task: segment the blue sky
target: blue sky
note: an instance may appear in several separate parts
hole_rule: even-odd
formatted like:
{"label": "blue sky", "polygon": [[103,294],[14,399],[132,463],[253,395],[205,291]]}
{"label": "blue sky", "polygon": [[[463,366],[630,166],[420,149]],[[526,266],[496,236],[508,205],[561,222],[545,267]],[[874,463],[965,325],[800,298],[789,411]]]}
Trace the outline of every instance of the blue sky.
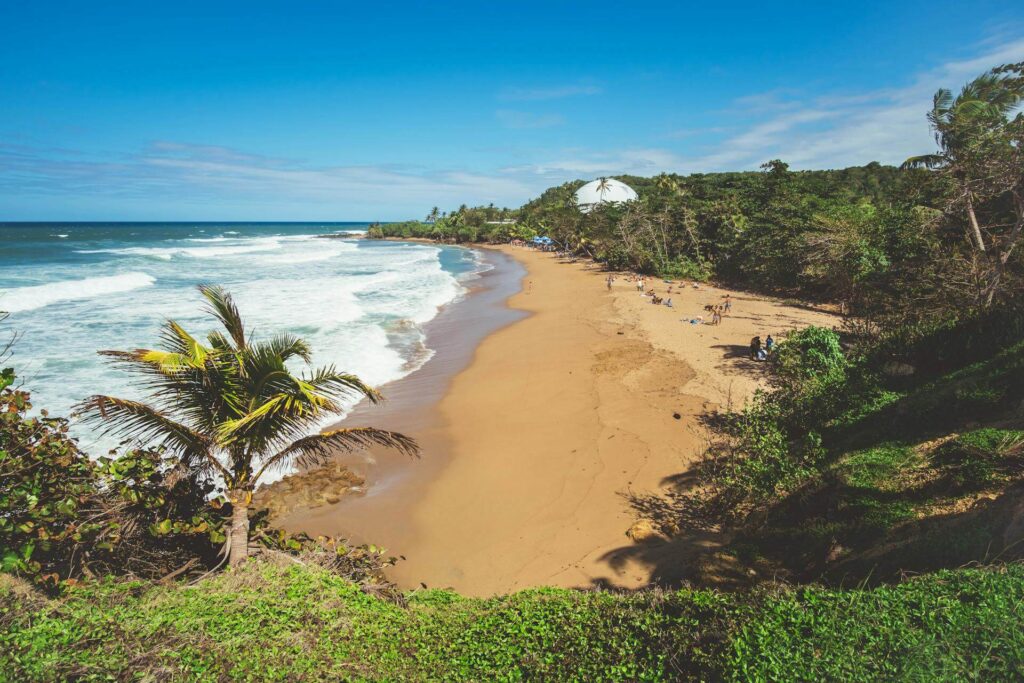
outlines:
{"label": "blue sky", "polygon": [[876,161],[895,163],[934,146],[924,116],[936,87],[955,87],[995,64],[1024,60],[1024,3],[934,0],[930,2],[800,3],[423,2],[411,3],[281,2],[0,2],[0,60],[0,220],[360,220],[422,217],[433,204],[447,209],[462,203],[516,206],[554,183],[602,175],[754,169],[770,158],[781,158],[796,168],[831,168]]}

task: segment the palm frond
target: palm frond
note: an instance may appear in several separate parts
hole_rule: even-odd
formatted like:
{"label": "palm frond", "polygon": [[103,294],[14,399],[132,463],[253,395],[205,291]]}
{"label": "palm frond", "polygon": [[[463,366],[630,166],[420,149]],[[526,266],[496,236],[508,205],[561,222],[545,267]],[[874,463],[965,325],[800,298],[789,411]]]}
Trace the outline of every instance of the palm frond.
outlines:
{"label": "palm frond", "polygon": [[221,286],[205,285],[200,285],[199,290],[207,301],[207,310],[219,320],[234,343],[237,351],[245,348],[246,344],[245,328],[239,312],[231,296]]}
{"label": "palm frond", "polygon": [[927,154],[918,156],[910,157],[902,163],[900,169],[926,168],[931,169],[938,168],[945,165],[948,162],[945,156],[938,154]]}
{"label": "palm frond", "polygon": [[384,398],[380,392],[366,384],[355,375],[338,372],[333,365],[319,368],[303,380],[320,392],[329,395],[333,398],[343,398],[364,397],[374,404],[382,402]]}
{"label": "palm frond", "polygon": [[161,334],[161,339],[167,351],[191,357],[196,365],[202,365],[211,351],[205,347],[176,322],[168,319],[163,328]]}
{"label": "palm frond", "polygon": [[298,383],[293,391],[272,396],[238,419],[227,420],[218,426],[218,440],[225,445],[247,442],[250,451],[256,454],[265,452],[275,445],[286,443],[300,434],[307,431],[326,416],[339,413],[342,408],[328,398]]}
{"label": "palm frond", "polygon": [[339,452],[351,452],[377,446],[392,449],[411,457],[418,457],[420,452],[419,446],[415,440],[400,433],[366,427],[333,430],[299,439],[266,460],[254,479],[255,482],[263,472],[271,468],[288,466],[293,464],[303,467],[314,467],[323,464]]}
{"label": "palm frond", "polygon": [[298,357],[307,363],[311,362],[312,350],[304,339],[288,333],[282,333],[274,336],[269,341],[261,342],[252,346],[253,353],[264,356],[275,356],[286,362],[292,358]]}
{"label": "palm frond", "polygon": [[95,395],[75,406],[75,412],[81,415],[85,423],[96,425],[102,435],[135,439],[144,444],[155,443],[165,447],[190,467],[204,467],[217,464],[210,451],[211,444],[205,436],[176,421],[169,416],[144,403],[102,395]]}

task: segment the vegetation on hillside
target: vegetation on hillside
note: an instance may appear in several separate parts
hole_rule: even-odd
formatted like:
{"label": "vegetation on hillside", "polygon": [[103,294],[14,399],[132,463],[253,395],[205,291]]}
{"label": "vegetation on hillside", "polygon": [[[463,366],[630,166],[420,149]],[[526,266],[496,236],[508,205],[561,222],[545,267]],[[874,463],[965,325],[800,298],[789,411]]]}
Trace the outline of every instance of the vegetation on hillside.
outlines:
{"label": "vegetation on hillside", "polygon": [[[691,563],[691,580],[719,582],[723,565],[746,578],[783,577],[792,581],[848,585],[865,581],[898,581],[903,575],[976,564],[1014,561],[1024,556],[1024,510],[1018,504],[1024,475],[1024,310],[1004,307],[921,331],[916,339],[899,336],[844,350],[836,332],[812,327],[789,335],[769,361],[771,388],[740,409],[710,417],[713,441],[704,459],[665,494],[635,494],[632,505],[669,537],[666,546],[685,545],[688,538],[715,530],[723,543],[715,557]],[[618,555],[665,563],[665,549],[653,544],[628,547]]]}
{"label": "vegetation on hillside", "polygon": [[241,680],[595,680],[618,681],[695,680],[963,680],[1012,681],[1024,677],[1024,568],[939,572],[892,587],[861,590],[767,588],[752,594],[723,594],[707,589],[624,593],[539,589],[488,599],[470,599],[437,589],[411,593],[404,605],[369,596],[336,575],[315,569],[251,562],[248,566],[189,587],[107,581],[72,590],[62,601],[48,601],[17,582],[0,578],[0,672],[18,681],[141,679],[204,681]]}

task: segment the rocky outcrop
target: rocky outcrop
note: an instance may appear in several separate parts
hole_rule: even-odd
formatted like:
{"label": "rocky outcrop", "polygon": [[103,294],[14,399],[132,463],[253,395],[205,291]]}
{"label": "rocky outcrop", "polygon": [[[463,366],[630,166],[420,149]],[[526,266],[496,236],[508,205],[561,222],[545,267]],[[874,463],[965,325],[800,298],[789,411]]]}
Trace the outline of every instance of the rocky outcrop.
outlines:
{"label": "rocky outcrop", "polygon": [[284,515],[298,508],[307,509],[339,503],[345,496],[362,494],[365,484],[364,479],[352,472],[340,463],[335,462],[313,470],[291,474],[276,482],[262,486],[255,493],[253,499],[253,507],[269,509],[271,518]]}

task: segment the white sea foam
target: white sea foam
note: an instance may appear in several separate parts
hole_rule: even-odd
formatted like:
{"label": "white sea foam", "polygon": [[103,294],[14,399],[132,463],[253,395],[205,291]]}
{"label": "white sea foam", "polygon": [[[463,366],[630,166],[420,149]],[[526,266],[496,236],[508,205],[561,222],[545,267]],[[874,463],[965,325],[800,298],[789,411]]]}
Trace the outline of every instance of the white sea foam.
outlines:
{"label": "white sea foam", "polygon": [[34,310],[58,303],[77,300],[90,299],[111,294],[126,292],[153,285],[157,280],[145,272],[131,272],[119,275],[62,281],[32,286],[17,287],[4,292],[0,305],[5,310],[12,313]]}
{"label": "white sea foam", "polygon": [[[314,366],[333,365],[377,387],[411,373],[431,357],[421,326],[436,315],[439,307],[458,299],[466,289],[450,267],[442,268],[440,247],[418,244],[375,243],[317,238],[309,235],[229,236],[227,232],[210,230],[210,235],[158,240],[106,242],[78,251],[73,267],[60,260],[30,264],[0,275],[0,309],[20,311],[16,324],[23,336],[19,344],[19,374],[33,391],[38,404],[65,416],[73,404],[96,392],[141,399],[146,397],[128,374],[112,373],[94,353],[99,349],[148,347],[158,343],[160,324],[172,318],[200,338],[217,325],[204,312],[195,285],[203,281],[223,284],[235,297],[251,332],[259,338],[284,330],[306,338],[314,352]],[[73,424],[72,429],[88,452],[98,455],[115,445]],[[120,272],[124,274],[91,279],[90,274]],[[77,245],[69,242],[65,253],[72,253]],[[73,302],[60,306],[47,306],[62,301]]]}
{"label": "white sea foam", "polygon": [[[281,249],[281,238],[270,237],[244,240],[233,240],[235,244],[220,246],[209,246],[131,247],[85,250],[77,250],[82,254],[105,254],[154,258],[162,260],[170,260],[176,257],[184,257],[202,259],[210,259]],[[217,237],[215,238],[193,238],[182,241],[189,242],[212,242],[223,243],[229,239]]]}

